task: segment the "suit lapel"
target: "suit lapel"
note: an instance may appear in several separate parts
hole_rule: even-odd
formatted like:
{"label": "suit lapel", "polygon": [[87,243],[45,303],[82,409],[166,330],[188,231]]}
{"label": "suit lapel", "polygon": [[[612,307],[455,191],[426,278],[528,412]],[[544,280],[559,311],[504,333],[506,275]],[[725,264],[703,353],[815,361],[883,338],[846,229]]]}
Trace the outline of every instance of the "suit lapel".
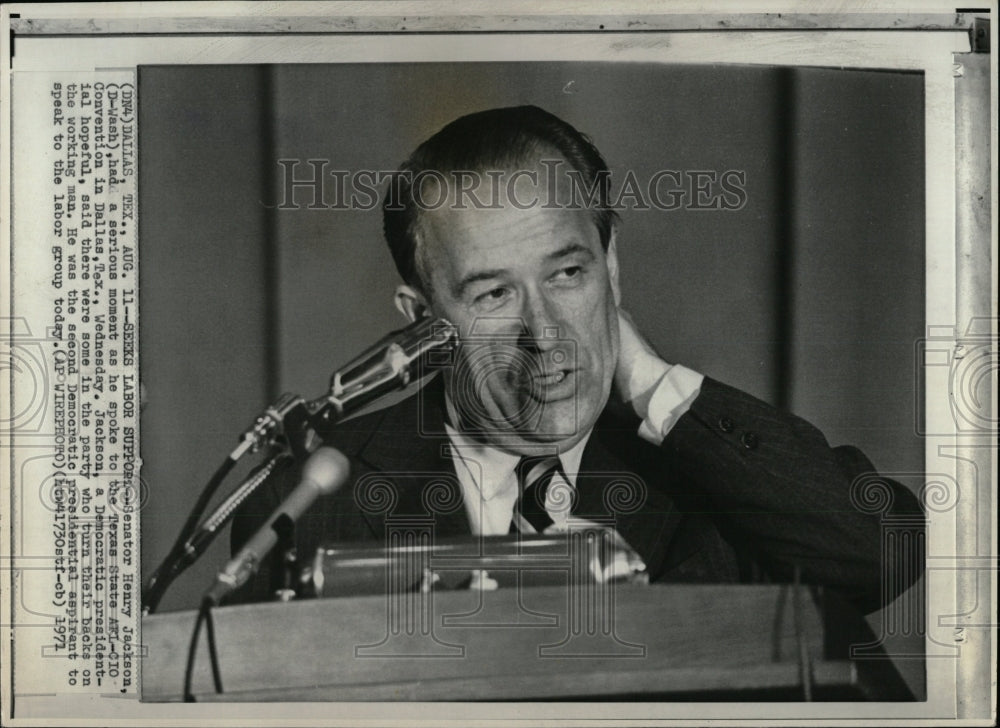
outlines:
{"label": "suit lapel", "polygon": [[627,405],[613,399],[597,422],[583,454],[577,485],[577,501],[572,512],[583,518],[612,519],[615,527],[625,540],[642,558],[651,574],[657,574],[664,561],[673,536],[681,520],[681,516],[667,490],[667,474],[664,468],[664,458],[660,449],[638,438],[639,420]]}
{"label": "suit lapel", "polygon": [[385,513],[363,509],[363,514],[378,537],[384,535],[388,518],[398,522],[432,519],[436,537],[467,535],[472,531],[464,506],[462,492],[450,454],[451,449],[444,425],[444,409],[443,388],[440,377],[435,377],[414,394],[395,406],[388,409],[368,442],[359,452],[359,458],[382,478],[391,482],[395,492],[395,505]]}

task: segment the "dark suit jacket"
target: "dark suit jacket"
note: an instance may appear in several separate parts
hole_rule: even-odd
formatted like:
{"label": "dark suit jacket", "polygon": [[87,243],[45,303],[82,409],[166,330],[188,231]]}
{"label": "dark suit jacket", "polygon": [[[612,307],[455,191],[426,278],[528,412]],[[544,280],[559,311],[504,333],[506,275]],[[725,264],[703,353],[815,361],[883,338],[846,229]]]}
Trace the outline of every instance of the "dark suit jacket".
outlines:
{"label": "dark suit jacket", "polygon": [[[667,582],[718,582],[789,581],[797,565],[803,581],[835,588],[865,612],[875,610],[909,586],[922,571],[922,553],[903,555],[888,552],[900,541],[882,538],[885,517],[913,513],[918,531],[922,525],[920,503],[905,486],[874,476],[874,466],[854,447],[831,448],[813,425],[706,377],[700,395],[659,447],[638,437],[639,418],[626,406],[612,400],[600,417],[582,455],[574,513],[584,517],[614,516],[618,531],[645,561],[651,580]],[[434,515],[436,536],[445,537],[471,533],[452,464],[448,456],[442,386],[437,378],[400,404],[340,424],[322,436],[349,457],[352,468],[350,482],[335,493],[322,498],[296,525],[297,552],[308,559],[322,542],[385,540],[386,517]],[[279,472],[238,510],[230,539],[235,553],[298,482],[297,465]],[[266,599],[273,588],[272,566],[267,563],[236,599]],[[609,488],[624,481],[639,489],[640,506],[608,498]],[[884,510],[871,512],[872,494],[887,496]],[[434,484],[452,486],[451,495],[430,492]],[[864,495],[864,488],[882,489]]]}

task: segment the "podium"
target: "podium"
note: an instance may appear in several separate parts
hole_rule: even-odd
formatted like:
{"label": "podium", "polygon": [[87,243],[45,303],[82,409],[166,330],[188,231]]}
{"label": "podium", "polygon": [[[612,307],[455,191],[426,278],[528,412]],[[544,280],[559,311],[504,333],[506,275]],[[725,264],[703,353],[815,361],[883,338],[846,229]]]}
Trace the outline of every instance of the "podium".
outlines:
{"label": "podium", "polygon": [[[914,700],[888,659],[850,659],[850,645],[875,641],[862,617],[835,596],[820,589],[789,585],[665,585],[543,586],[490,590],[418,590],[401,602],[382,596],[343,597],[224,607],[212,610],[224,693],[213,691],[208,650],[203,633],[193,675],[192,691],[198,701],[317,701],[732,700]],[[188,646],[197,613],[191,611],[149,616],[142,621],[142,700],[181,701]]]}

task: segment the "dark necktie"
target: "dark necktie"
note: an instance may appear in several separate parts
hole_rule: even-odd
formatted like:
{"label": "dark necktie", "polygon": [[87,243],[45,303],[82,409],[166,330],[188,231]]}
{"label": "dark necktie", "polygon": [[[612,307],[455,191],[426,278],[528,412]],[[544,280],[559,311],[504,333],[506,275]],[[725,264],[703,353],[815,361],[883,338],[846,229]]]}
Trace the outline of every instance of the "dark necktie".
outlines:
{"label": "dark necktie", "polygon": [[533,532],[541,533],[554,522],[545,509],[546,493],[553,476],[559,471],[561,466],[558,456],[550,456],[523,457],[516,467],[515,471],[518,481],[519,495],[514,507],[510,533],[525,532]]}

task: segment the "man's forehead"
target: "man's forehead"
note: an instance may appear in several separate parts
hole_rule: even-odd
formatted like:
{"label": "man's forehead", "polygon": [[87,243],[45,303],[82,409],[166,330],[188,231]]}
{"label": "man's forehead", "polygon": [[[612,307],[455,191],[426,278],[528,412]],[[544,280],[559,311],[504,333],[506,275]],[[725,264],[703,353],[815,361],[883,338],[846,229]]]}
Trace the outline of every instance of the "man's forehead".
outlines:
{"label": "man's forehead", "polygon": [[591,244],[598,248],[600,244],[600,237],[593,215],[587,209],[551,203],[540,197],[530,198],[501,199],[502,204],[483,206],[468,204],[460,205],[446,205],[424,211],[418,216],[417,235],[418,244],[437,253],[485,251],[492,251],[502,255],[504,248],[522,242],[532,242],[531,250],[519,252],[540,252],[533,249],[563,245],[573,240],[585,246]]}
{"label": "man's forehead", "polygon": [[442,283],[459,279],[486,269],[496,270],[528,266],[574,244],[599,255],[601,244],[594,213],[573,196],[573,169],[564,159],[555,154],[534,158],[523,164],[494,169],[462,170],[426,174],[414,195],[418,204],[414,233],[417,244],[417,266],[426,281],[440,276]]}
{"label": "man's forehead", "polygon": [[472,207],[489,209],[510,206],[525,208],[537,197],[541,204],[551,206],[558,204],[569,206],[580,203],[580,194],[574,195],[584,184],[580,173],[557,152],[534,155],[521,162],[489,167],[441,170],[424,170],[413,179],[418,208],[432,210],[446,205],[459,208]]}

